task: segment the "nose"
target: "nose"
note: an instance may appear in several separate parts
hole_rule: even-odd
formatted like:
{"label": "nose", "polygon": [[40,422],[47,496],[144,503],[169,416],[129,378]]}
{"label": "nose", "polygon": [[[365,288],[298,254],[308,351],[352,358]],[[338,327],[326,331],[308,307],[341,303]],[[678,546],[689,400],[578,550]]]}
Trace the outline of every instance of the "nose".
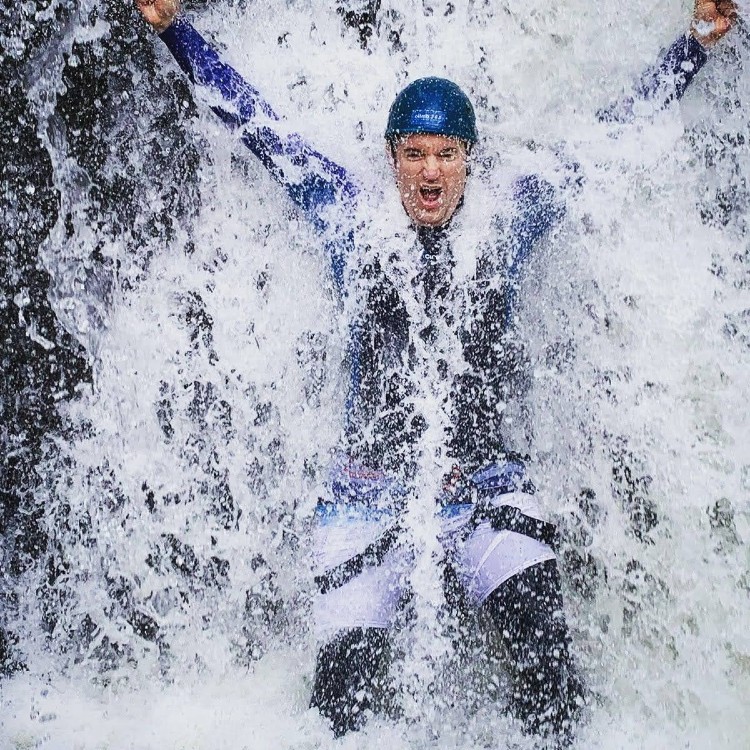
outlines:
{"label": "nose", "polygon": [[437,179],[440,173],[439,162],[436,156],[431,153],[424,158],[423,174],[426,179]]}

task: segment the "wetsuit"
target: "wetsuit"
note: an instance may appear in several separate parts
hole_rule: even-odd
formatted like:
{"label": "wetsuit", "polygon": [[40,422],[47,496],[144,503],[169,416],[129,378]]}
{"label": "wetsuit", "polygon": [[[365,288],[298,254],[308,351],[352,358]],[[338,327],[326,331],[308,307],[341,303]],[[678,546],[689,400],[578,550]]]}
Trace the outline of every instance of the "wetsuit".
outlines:
{"label": "wetsuit", "polygon": [[[160,36],[194,82],[215,89],[224,101],[211,107],[260,160],[310,220],[331,256],[333,277],[342,296],[355,294],[360,305],[352,322],[348,362],[350,372],[344,450],[332,468],[327,496],[320,500],[316,513],[317,582],[321,591],[314,605],[317,631],[326,641],[319,654],[312,700],[340,734],[359,725],[376,700],[388,647],[388,631],[407,597],[411,552],[402,538],[398,515],[415,491],[412,484],[427,419],[415,405],[420,386],[414,378],[427,357],[442,397],[444,447],[454,467],[436,501],[447,576],[469,604],[485,609],[506,652],[511,683],[510,709],[528,731],[553,734],[565,742],[581,703],[581,687],[571,663],[554,550],[554,529],[542,521],[523,463],[509,452],[503,440],[502,405],[522,398],[525,372],[523,352],[512,335],[512,312],[519,279],[533,249],[565,212],[554,185],[538,176],[521,176],[508,185],[508,210],[491,223],[491,237],[477,257],[476,271],[463,284],[456,281],[453,245],[461,234],[462,207],[446,227],[411,229],[395,251],[387,240],[359,269],[348,262],[357,247],[355,212],[364,199],[351,175],[281,126],[275,113],[254,88],[225,64],[187,21],[180,19]],[[652,102],[655,109],[680,96],[706,60],[706,53],[693,37],[680,37],[656,65],[642,76],[632,96],[597,114],[601,121],[628,122]],[[399,250],[417,260],[415,272],[399,276]]]}

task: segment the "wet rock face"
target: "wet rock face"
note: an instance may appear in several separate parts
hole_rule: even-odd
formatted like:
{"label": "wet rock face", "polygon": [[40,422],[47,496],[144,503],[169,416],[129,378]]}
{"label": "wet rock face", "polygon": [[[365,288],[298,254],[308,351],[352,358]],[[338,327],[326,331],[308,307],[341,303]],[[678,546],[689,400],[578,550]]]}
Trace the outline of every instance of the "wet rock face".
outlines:
{"label": "wet rock face", "polygon": [[50,277],[38,264],[38,250],[57,220],[59,196],[53,185],[52,160],[37,136],[37,122],[26,93],[25,62],[52,37],[51,26],[41,26],[32,34],[22,15],[29,12],[27,4],[8,4],[3,7],[0,79],[4,102],[0,112],[0,336],[2,343],[2,377],[0,381],[0,453],[3,462],[0,477],[0,532],[3,538],[0,565],[0,669],[5,672],[20,666],[13,652],[14,637],[3,626],[13,608],[12,581],[41,555],[47,543],[38,522],[42,509],[34,506],[34,489],[39,480],[35,470],[44,436],[59,430],[60,423],[55,404],[60,397],[69,397],[78,383],[88,378],[88,369],[82,348],[59,326],[47,299]]}
{"label": "wet rock face", "polygon": [[[91,378],[89,358],[81,342],[64,327],[50,301],[50,289],[56,285],[40,255],[54,259],[59,251],[88,269],[89,275],[110,280],[117,264],[97,247],[76,243],[76,232],[82,225],[132,251],[132,268],[122,275],[124,285],[138,283],[138,271],[148,263],[150,244],[170,238],[177,222],[188,221],[197,197],[194,187],[199,158],[183,126],[194,110],[186,84],[174,71],[165,74],[157,70],[153,42],[129,4],[109,1],[85,12],[68,0],[38,0],[30,3],[5,3],[0,11],[0,89],[3,93],[0,121],[0,329],[2,367],[0,383],[0,536],[0,672],[20,666],[13,647],[14,587],[20,575],[45,555],[47,541],[40,522],[44,510],[34,498],[41,479],[36,467],[45,450],[46,440],[62,430],[58,406]],[[142,158],[132,159],[133,137],[140,128],[158,135],[146,141]],[[151,208],[143,202],[146,190],[153,199]],[[74,42],[74,38],[96,37],[92,41]],[[85,176],[85,180],[71,179],[71,173]]]}

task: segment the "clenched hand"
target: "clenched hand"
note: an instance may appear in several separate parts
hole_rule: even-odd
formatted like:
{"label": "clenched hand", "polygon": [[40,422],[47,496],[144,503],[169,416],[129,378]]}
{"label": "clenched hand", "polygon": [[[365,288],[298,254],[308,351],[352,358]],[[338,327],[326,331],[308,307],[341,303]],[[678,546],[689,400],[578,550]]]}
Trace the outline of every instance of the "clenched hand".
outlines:
{"label": "clenched hand", "polygon": [[136,0],[136,4],[144,18],[154,29],[157,33],[161,33],[170,26],[178,14],[180,6],[179,0]]}

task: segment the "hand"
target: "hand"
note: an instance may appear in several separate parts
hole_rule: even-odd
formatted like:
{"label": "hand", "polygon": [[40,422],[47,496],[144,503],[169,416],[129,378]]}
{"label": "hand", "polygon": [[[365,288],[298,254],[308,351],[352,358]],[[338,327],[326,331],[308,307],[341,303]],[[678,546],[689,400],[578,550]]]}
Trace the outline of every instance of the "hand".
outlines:
{"label": "hand", "polygon": [[732,27],[737,17],[737,9],[733,0],[696,0],[693,20],[691,26],[691,34],[705,47],[710,47],[725,35]]}
{"label": "hand", "polygon": [[179,11],[180,5],[179,0],[136,0],[136,5],[146,21],[152,26],[157,33],[161,33],[167,29],[174,21]]}

